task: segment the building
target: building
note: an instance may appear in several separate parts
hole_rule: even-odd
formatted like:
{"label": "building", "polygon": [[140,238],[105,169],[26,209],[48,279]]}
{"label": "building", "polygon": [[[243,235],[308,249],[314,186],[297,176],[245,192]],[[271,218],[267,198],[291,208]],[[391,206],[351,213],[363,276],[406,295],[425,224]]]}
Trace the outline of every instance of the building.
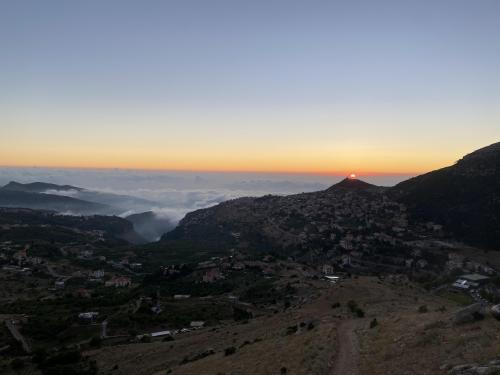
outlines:
{"label": "building", "polygon": [[103,275],[105,274],[103,270],[94,270],[96,271],[91,271],[89,276],[93,278],[99,279],[105,276]]}
{"label": "building", "polygon": [[196,329],[203,328],[205,326],[205,322],[203,321],[191,321],[190,323],[190,327]]}
{"label": "building", "polygon": [[79,313],[78,316],[79,319],[87,321],[92,321],[100,314],[97,312],[82,312],[84,313]]}
{"label": "building", "polygon": [[332,265],[328,264],[324,264],[322,267],[322,274],[326,275],[330,275],[334,273],[334,269]]}
{"label": "building", "polygon": [[131,284],[131,280],[129,277],[123,276],[114,276],[111,280],[107,281],[106,280],[105,286],[108,287],[116,287],[114,288],[123,287],[129,287]]}
{"label": "building", "polygon": [[472,285],[478,286],[486,284],[490,279],[490,277],[475,273],[471,274],[462,275],[460,278],[467,281]]}
{"label": "building", "polygon": [[218,268],[210,268],[204,272],[202,278],[203,282],[208,283],[212,283],[216,281],[224,278],[222,274],[219,270]]}
{"label": "building", "polygon": [[65,281],[63,280],[57,280],[59,281],[55,281],[54,285],[56,289],[64,289],[65,287]]}

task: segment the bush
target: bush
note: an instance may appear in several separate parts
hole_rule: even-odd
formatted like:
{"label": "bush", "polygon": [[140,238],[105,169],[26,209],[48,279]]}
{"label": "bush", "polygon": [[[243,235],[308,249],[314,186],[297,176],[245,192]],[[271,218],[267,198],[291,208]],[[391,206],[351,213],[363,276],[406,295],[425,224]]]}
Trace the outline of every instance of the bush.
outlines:
{"label": "bush", "polygon": [[428,311],[428,309],[426,305],[423,305],[419,307],[418,310],[419,313],[427,313]]}
{"label": "bush", "polygon": [[252,313],[247,311],[244,309],[236,307],[233,307],[233,319],[236,321],[244,321],[253,318],[253,314]]}
{"label": "bush", "polygon": [[225,354],[225,356],[233,355],[236,351],[236,348],[234,347],[229,347],[227,348],[226,348],[224,352]]}
{"label": "bush", "polygon": [[298,329],[297,325],[295,325],[287,327],[287,329],[286,334],[289,335],[296,333]]}
{"label": "bush", "polygon": [[333,303],[331,307],[334,309],[338,308],[342,305],[338,302],[334,303]]}
{"label": "bush", "polygon": [[100,347],[102,342],[102,339],[98,336],[93,336],[90,341],[89,344],[91,347]]}
{"label": "bush", "polygon": [[347,305],[350,311],[354,313],[358,307],[356,302],[353,300],[349,300],[351,301],[348,301]]}
{"label": "bush", "polygon": [[374,318],[370,323],[370,328],[373,328],[377,326],[378,324],[378,322],[376,318]]}
{"label": "bush", "polygon": [[15,358],[11,363],[11,367],[15,370],[19,370],[23,368],[24,368],[25,364],[23,360],[19,358]]}
{"label": "bush", "polygon": [[364,309],[363,311],[361,308],[357,308],[355,311],[356,316],[360,318],[363,318],[365,315]]}

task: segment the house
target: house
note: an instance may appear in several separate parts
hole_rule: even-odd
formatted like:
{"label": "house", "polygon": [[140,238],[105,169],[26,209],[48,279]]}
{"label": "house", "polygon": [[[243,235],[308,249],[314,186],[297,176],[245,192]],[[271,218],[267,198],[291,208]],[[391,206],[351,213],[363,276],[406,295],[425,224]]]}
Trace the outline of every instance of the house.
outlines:
{"label": "house", "polygon": [[97,312],[82,312],[84,313],[79,313],[78,316],[79,319],[87,321],[92,321],[100,314]]}
{"label": "house", "polygon": [[205,322],[203,321],[191,321],[190,323],[190,327],[194,329],[204,328],[203,327],[205,326]]}
{"label": "house", "polygon": [[95,270],[90,272],[89,276],[93,278],[99,279],[105,276],[103,275],[105,274],[103,270]]}
{"label": "house", "polygon": [[65,287],[65,281],[63,280],[59,280],[55,281],[54,285],[56,289],[64,289]]}
{"label": "house", "polygon": [[108,287],[116,287],[114,288],[121,287],[129,287],[131,284],[131,280],[129,277],[123,276],[114,276],[111,280],[107,281],[106,280],[105,286]]}
{"label": "house", "polygon": [[329,264],[324,264],[322,267],[322,272],[324,275],[328,275],[333,274],[334,270],[333,266]]}
{"label": "house", "polygon": [[216,281],[224,278],[224,277],[218,268],[211,268],[207,270],[203,274],[202,278],[203,282],[208,283],[212,283]]}
{"label": "house", "polygon": [[473,286],[478,286],[486,284],[490,279],[490,277],[475,273],[474,274],[470,274],[462,275],[460,278],[467,281]]}
{"label": "house", "polygon": [[152,313],[157,314],[155,315],[159,315],[163,310],[159,304],[158,304],[154,306],[150,309]]}
{"label": "house", "polygon": [[78,298],[83,298],[88,299],[86,298],[91,298],[91,294],[90,293],[87,289],[81,288],[79,289],[78,289],[73,293],[73,297],[74,296]]}
{"label": "house", "polygon": [[452,285],[453,288],[460,290],[469,290],[471,286],[467,280],[459,279],[457,279]]}

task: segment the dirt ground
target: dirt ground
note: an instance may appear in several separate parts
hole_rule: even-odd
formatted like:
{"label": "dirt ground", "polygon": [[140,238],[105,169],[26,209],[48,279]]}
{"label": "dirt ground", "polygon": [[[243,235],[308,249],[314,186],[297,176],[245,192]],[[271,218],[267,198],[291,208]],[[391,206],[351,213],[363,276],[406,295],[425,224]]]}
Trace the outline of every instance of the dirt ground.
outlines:
{"label": "dirt ground", "polygon": [[[101,374],[135,374],[139,375],[190,374],[328,374],[333,375],[444,374],[450,365],[494,359],[500,352],[500,323],[489,316],[478,322],[457,326],[451,322],[453,312],[460,308],[452,301],[433,295],[402,279],[362,277],[345,280],[336,286],[324,281],[308,281],[302,285],[310,290],[310,298],[302,304],[277,313],[270,312],[243,324],[229,322],[213,328],[207,328],[175,337],[175,341],[105,347],[88,353],[98,364]],[[363,318],[356,317],[347,307],[348,300],[353,300],[366,312]],[[194,356],[211,349],[216,353],[197,360]],[[225,348],[236,347],[235,354],[225,355]],[[375,317],[379,325],[370,329],[370,323]],[[291,326],[298,326],[297,332],[288,332]],[[425,305],[428,312],[419,312],[419,307]],[[332,303],[340,303],[340,307],[332,308]]]}

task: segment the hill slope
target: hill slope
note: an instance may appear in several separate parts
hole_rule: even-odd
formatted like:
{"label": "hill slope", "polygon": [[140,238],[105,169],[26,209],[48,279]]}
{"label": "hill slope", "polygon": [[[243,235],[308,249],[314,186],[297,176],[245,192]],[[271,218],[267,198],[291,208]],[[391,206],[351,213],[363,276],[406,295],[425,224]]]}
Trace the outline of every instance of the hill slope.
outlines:
{"label": "hill slope", "polygon": [[418,220],[431,220],[444,225],[457,236],[467,241],[500,249],[500,143],[496,143],[465,156],[454,165],[424,174],[400,183],[391,189],[395,198],[407,205],[412,216]]}
{"label": "hill slope", "polygon": [[5,189],[0,189],[0,207],[20,207],[36,209],[47,209],[62,212],[71,212],[81,214],[110,213],[110,207],[106,205],[82,200],[70,197],[58,195],[29,192]]}

